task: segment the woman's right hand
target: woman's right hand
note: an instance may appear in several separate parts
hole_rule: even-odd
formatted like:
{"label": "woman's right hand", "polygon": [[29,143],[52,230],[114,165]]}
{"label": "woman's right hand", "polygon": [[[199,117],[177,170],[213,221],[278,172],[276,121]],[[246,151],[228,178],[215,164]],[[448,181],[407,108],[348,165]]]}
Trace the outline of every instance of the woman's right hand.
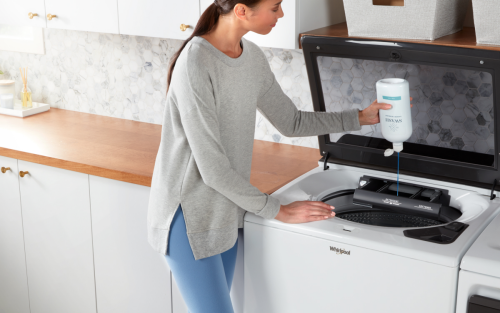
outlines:
{"label": "woman's right hand", "polygon": [[287,205],[281,205],[280,210],[275,219],[285,223],[302,223],[327,219],[335,216],[335,213],[332,211],[334,207],[320,201],[297,201],[291,203]]}

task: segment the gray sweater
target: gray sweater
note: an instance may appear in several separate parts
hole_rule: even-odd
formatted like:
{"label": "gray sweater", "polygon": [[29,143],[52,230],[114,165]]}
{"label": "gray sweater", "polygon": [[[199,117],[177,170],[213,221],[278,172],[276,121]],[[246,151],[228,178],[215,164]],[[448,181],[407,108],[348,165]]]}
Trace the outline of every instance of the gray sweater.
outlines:
{"label": "gray sweater", "polygon": [[167,95],[160,144],[154,167],[147,218],[148,242],[159,253],[166,255],[170,224],[177,208],[181,204],[186,224],[187,234],[195,260],[219,254],[233,247],[237,239],[238,229],[243,227],[243,216],[247,211],[271,220],[278,214],[280,207],[279,200],[261,191],[250,183],[251,164],[257,108],[284,136],[292,137],[320,135],[360,129],[357,109],[334,113],[298,111],[291,99],[284,94],[271,69],[269,63],[261,49],[252,42],[242,38],[243,53],[237,58],[231,58],[216,48],[202,37],[195,36],[186,46],[178,58]]}

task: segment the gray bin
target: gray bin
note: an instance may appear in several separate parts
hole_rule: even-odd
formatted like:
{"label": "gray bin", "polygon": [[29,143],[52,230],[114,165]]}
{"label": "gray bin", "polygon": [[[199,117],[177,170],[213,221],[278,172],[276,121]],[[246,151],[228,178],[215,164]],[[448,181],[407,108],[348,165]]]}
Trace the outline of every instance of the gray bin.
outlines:
{"label": "gray bin", "polygon": [[472,0],[473,8],[473,13],[477,43],[482,44],[487,44],[500,45],[500,1],[496,0]]}
{"label": "gray bin", "polygon": [[[468,0],[404,0],[404,6],[374,5],[372,0],[344,0],[344,5],[346,16],[349,36],[427,40],[433,40],[459,31],[462,29],[467,9]],[[494,2],[495,0],[485,1],[488,2]]]}

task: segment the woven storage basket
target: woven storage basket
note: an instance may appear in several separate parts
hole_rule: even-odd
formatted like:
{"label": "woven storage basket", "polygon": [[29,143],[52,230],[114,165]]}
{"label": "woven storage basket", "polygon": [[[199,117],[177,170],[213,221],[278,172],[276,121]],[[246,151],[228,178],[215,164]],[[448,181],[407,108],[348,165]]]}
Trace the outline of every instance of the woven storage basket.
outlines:
{"label": "woven storage basket", "polygon": [[489,44],[500,45],[500,1],[496,0],[472,0],[473,8],[473,13],[477,43],[484,44]]}
{"label": "woven storage basket", "polygon": [[[404,0],[404,6],[374,5],[374,0],[344,0],[344,5],[346,16],[349,36],[427,40],[433,40],[459,31],[462,29],[467,9],[468,0]],[[489,2],[495,2],[495,0],[490,0]],[[477,0],[480,2],[485,0]]]}

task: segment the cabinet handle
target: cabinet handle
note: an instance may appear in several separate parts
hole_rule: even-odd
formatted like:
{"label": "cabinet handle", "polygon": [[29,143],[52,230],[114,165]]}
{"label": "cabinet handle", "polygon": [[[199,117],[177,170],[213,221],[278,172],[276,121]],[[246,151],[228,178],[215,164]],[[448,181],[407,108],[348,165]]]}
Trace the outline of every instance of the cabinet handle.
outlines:
{"label": "cabinet handle", "polygon": [[36,13],[31,13],[31,11],[28,15],[30,19],[34,19],[32,18],[39,15]]}
{"label": "cabinet handle", "polygon": [[185,31],[186,29],[192,27],[189,25],[181,24],[180,27],[181,31]]}
{"label": "cabinet handle", "polygon": [[29,172],[27,171],[22,172],[24,171],[20,171],[20,176],[23,177],[27,174],[29,174]]}
{"label": "cabinet handle", "polygon": [[48,20],[52,20],[52,18],[58,17],[55,15],[47,14],[47,16]]}
{"label": "cabinet handle", "polygon": [[2,167],[1,170],[2,173],[6,173],[7,170],[11,170],[10,167]]}

